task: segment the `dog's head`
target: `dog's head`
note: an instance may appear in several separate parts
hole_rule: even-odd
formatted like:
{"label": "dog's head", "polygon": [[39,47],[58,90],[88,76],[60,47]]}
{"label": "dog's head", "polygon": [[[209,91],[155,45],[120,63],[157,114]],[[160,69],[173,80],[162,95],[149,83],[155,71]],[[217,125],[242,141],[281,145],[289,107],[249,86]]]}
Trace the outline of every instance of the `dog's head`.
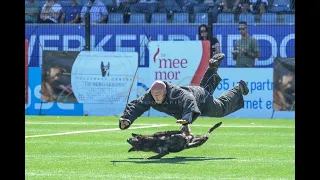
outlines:
{"label": "dog's head", "polygon": [[49,82],[53,82],[59,79],[59,78],[65,71],[66,70],[59,67],[50,67],[50,68],[46,70],[46,80]]}
{"label": "dog's head", "polygon": [[127,142],[132,146],[128,151],[128,152],[135,151],[149,151],[155,141],[155,139],[153,137],[140,135],[141,134],[136,134],[132,133],[132,138],[127,139]]}
{"label": "dog's head", "polygon": [[109,76],[110,64],[110,62],[108,62],[106,66],[104,64],[102,60],[101,62],[101,69],[102,77],[105,77],[106,75]]}

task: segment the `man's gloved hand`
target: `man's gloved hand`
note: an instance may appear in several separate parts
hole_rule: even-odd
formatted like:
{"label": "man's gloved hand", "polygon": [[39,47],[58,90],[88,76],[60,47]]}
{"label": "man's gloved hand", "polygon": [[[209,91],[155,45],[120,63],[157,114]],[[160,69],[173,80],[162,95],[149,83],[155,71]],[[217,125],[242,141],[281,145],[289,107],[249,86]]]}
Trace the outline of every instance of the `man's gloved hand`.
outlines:
{"label": "man's gloved hand", "polygon": [[176,123],[179,123],[183,125],[189,124],[190,123],[186,120],[177,120]]}
{"label": "man's gloved hand", "polygon": [[122,130],[124,130],[130,127],[131,123],[132,122],[128,119],[120,118],[119,124],[119,128]]}

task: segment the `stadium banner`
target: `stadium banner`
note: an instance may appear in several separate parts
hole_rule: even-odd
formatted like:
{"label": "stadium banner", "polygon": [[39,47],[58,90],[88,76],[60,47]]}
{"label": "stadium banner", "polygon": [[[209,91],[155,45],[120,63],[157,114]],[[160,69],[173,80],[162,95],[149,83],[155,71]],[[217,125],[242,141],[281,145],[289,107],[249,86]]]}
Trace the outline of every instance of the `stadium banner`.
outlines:
{"label": "stadium banner", "polygon": [[74,103],[78,103],[78,102],[72,89],[71,78],[71,73],[74,63],[80,52],[78,51],[44,51],[43,54],[42,75],[42,79],[41,88],[42,89],[41,100],[44,102],[53,102]]}
{"label": "stadium banner", "polygon": [[273,97],[273,107],[275,111],[295,111],[295,58],[275,58],[274,63],[274,68],[273,79],[274,83]]}
{"label": "stadium banner", "polygon": [[138,57],[136,52],[113,52],[77,51],[44,51],[43,55],[42,74],[42,102],[49,102],[80,103],[84,104],[85,112],[86,115],[91,115],[95,109],[100,109],[96,112],[101,113],[109,112],[113,115],[116,113],[115,108],[120,108],[123,112],[129,93],[130,88],[132,90],[131,99],[136,97],[137,83],[134,77],[138,65],[137,61]]}
{"label": "stadium banner", "polygon": [[25,114],[28,115],[51,115],[62,116],[66,115],[75,116],[82,116],[83,114],[83,105],[80,103],[67,103],[57,102],[59,103],[53,102],[42,102],[41,99],[41,68],[37,67],[29,67],[28,72],[29,79],[28,86],[28,102],[25,106]]}
{"label": "stadium banner", "polygon": [[[214,93],[213,96],[217,98],[225,92],[235,86],[238,81],[243,80],[247,83],[250,93],[244,97],[245,102],[244,104],[244,108],[225,117],[228,118],[271,118],[273,111],[273,68],[219,68],[218,73],[222,79]],[[137,82],[141,90],[139,95],[142,95],[150,86],[154,80],[153,76],[149,76],[149,82],[145,78],[143,83]],[[194,69],[190,70],[182,75],[181,75],[180,79],[188,79],[188,82],[182,83],[178,85],[184,85],[191,84],[192,75],[196,72]],[[144,116],[167,116],[166,114],[150,109],[151,110],[145,113],[144,112]],[[150,68],[140,68],[139,71],[140,74],[152,74],[151,72],[157,71]],[[277,113],[277,117],[288,118],[294,118],[294,113],[284,114],[286,115],[278,114]]]}
{"label": "stadium banner", "polygon": [[222,79],[217,88],[213,94],[213,96],[217,98],[237,84],[241,80],[245,81],[249,89],[249,94],[244,97],[244,108],[241,109],[227,116],[233,118],[271,118],[273,109],[272,107],[273,103],[273,68],[219,68],[218,73]]}
{"label": "stadium banner", "polygon": [[178,85],[199,85],[202,78],[208,66],[208,61],[210,58],[210,41],[191,41],[187,42],[179,41],[155,41],[150,43],[149,50],[150,54],[149,59],[150,74],[151,82],[158,80],[164,80],[172,83]]}
{"label": "stadium banner", "polygon": [[[129,25],[116,25],[100,24],[91,26],[91,46],[93,51],[138,52],[139,61],[139,67],[149,67],[149,51],[145,47],[148,43],[148,38],[151,37],[151,42],[158,41],[194,41],[198,40],[198,25],[194,24],[190,25]],[[30,59],[29,66],[36,67],[41,67],[42,63],[42,54],[43,50],[69,51],[80,51],[84,50],[85,44],[85,28],[83,24],[66,24],[59,26],[55,26],[43,24],[26,24],[25,29],[25,38],[29,40],[29,53]],[[270,25],[260,24],[248,25],[248,30],[249,34],[258,39],[259,45],[261,52],[261,56],[256,63],[256,67],[267,67],[272,68],[274,57],[294,57],[295,37],[295,26],[286,24],[274,24]],[[236,40],[241,37],[237,28],[237,24],[228,25],[222,24],[214,24],[213,29],[213,33],[220,42],[222,52],[226,54],[226,61],[221,62],[221,67],[234,67],[235,63],[232,59],[231,51]],[[103,29],[108,31],[100,31]]]}
{"label": "stadium banner", "polygon": [[[273,85],[273,69],[269,68],[220,68],[218,72],[222,79],[221,83],[218,86],[214,94],[215,98],[219,96],[241,79],[245,80],[248,84],[250,92],[247,96],[244,96],[245,104],[244,108],[234,113],[226,116],[230,118],[268,118],[272,117]],[[106,109],[105,104],[93,104],[71,103],[63,103],[41,102],[41,68],[37,67],[29,67],[28,74],[29,72],[28,102],[25,106],[26,111],[25,112],[26,115],[55,115],[59,116],[68,115],[76,116],[89,115],[99,115],[103,116],[112,115],[118,115],[122,113],[124,107]],[[152,83],[149,76],[150,72],[150,68],[139,68],[137,75],[137,85],[136,89],[133,86],[132,90],[137,90],[136,94],[131,92],[130,99],[143,95],[149,88]],[[294,111],[276,111],[274,118],[294,118]],[[142,116],[168,116],[160,112],[150,109],[150,111],[145,112]],[[253,72],[256,76],[251,76]],[[114,109],[114,113],[110,111]]]}
{"label": "stadium banner", "polygon": [[25,104],[29,103],[28,102],[28,44],[29,44],[27,39],[26,41],[25,39]]}
{"label": "stadium banner", "polygon": [[78,102],[83,103],[84,105],[84,111],[85,115],[117,115],[123,112],[128,98],[129,101],[136,98],[137,90],[137,79],[135,75],[138,65],[138,54],[135,52],[109,52],[81,51],[74,63],[72,67],[71,78],[72,89]]}

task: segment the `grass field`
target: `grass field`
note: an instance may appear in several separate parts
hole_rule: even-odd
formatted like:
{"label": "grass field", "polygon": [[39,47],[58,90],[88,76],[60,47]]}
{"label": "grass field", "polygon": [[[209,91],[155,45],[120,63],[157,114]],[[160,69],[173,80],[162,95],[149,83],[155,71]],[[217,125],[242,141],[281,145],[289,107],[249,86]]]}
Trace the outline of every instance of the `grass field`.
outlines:
{"label": "grass field", "polygon": [[216,122],[223,121],[222,125],[212,133],[208,141],[201,147],[190,149],[177,153],[172,153],[159,160],[147,160],[143,159],[155,154],[151,152],[127,152],[131,146],[126,142],[132,133],[151,134],[158,131],[179,129],[179,125],[175,123],[175,118],[154,118],[141,117],[128,129],[123,131],[118,130],[118,117],[89,117],[25,116],[25,178],[31,180],[63,180],[68,179],[81,180],[85,179],[114,180],[135,180],[154,179],[163,180],[167,179],[178,180],[218,180],[233,179],[254,180],[267,179],[278,180],[295,178],[295,120],[255,119],[200,118],[191,125],[192,133],[202,135]]}

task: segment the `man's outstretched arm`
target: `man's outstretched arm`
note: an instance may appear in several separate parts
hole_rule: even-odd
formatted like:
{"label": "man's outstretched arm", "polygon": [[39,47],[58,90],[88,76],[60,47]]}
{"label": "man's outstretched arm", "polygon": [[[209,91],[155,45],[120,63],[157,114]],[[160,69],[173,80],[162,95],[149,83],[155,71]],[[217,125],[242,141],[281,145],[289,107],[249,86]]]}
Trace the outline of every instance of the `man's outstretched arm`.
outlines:
{"label": "man's outstretched arm", "polygon": [[184,124],[190,124],[195,120],[201,115],[201,113],[198,107],[195,97],[190,93],[190,94],[185,95],[185,98],[184,96],[182,104],[183,106],[183,111],[181,120],[177,120],[177,123]]}
{"label": "man's outstretched arm", "polygon": [[129,128],[133,122],[145,112],[149,110],[152,102],[151,103],[152,99],[151,96],[148,92],[143,96],[138,98],[132,101],[127,104],[125,109],[123,113],[120,117],[119,122],[119,128],[122,130]]}

